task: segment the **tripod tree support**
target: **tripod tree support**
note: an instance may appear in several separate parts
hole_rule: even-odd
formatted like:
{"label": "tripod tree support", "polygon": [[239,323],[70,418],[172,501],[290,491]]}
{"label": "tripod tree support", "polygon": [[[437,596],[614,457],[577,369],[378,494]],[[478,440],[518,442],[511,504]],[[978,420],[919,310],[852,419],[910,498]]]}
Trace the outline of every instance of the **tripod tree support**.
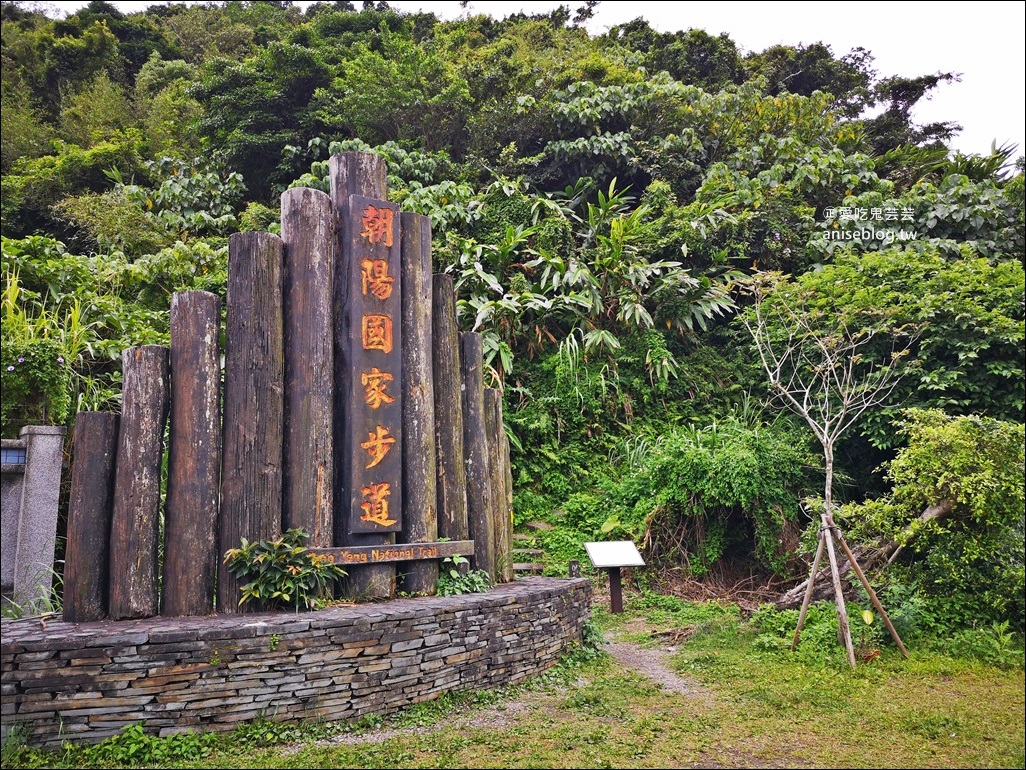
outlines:
{"label": "tripod tree support", "polygon": [[845,645],[849,662],[852,668],[856,666],[854,652],[839,570],[833,544],[835,539],[842,549],[851,567],[859,578],[873,605],[880,614],[888,630],[904,657],[908,658],[908,652],[878,598],[858,564],[854,555],[845,541],[840,529],[834,522],[830,513],[821,514],[822,526],[819,533],[819,540],[791,648],[792,652],[796,649],[814,589],[816,576],[825,546],[829,558],[838,614],[839,626]]}

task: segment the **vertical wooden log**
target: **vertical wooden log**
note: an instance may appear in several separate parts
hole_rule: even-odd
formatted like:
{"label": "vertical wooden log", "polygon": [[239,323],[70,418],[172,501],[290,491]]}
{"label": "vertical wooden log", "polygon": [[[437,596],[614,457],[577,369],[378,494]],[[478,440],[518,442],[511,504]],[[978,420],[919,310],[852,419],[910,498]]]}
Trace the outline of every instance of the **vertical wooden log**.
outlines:
{"label": "vertical wooden log", "polygon": [[108,585],[109,550],[119,418],[117,414],[97,412],[78,412],[74,428],[71,487],[69,504],[65,558],[63,619],[68,622],[84,622],[100,620],[106,616]]}
{"label": "vertical wooden log", "polygon": [[497,402],[501,405],[501,395],[496,388],[483,388],[484,427],[487,462],[487,481],[485,487],[488,508],[492,526],[494,551],[493,558],[496,582],[500,581],[503,568],[502,561],[503,556],[500,533],[502,524],[500,510],[504,501],[504,490],[500,488],[500,452],[498,439],[499,423],[497,419]]}
{"label": "vertical wooden log", "polygon": [[[335,545],[388,545],[394,543],[396,537],[391,533],[371,534],[350,534],[348,522],[354,513],[351,509],[351,494],[342,455],[354,428],[348,423],[347,411],[348,393],[344,386],[353,366],[350,350],[350,329],[342,309],[348,304],[352,269],[358,271],[360,266],[351,266],[342,256],[342,245],[349,236],[342,223],[349,217],[349,197],[356,194],[385,201],[387,197],[387,171],[382,157],[367,153],[343,153],[331,157],[329,162],[330,194],[336,217],[336,252],[334,283],[334,345],[335,365],[334,384],[335,390],[334,439],[336,452],[334,493],[335,509]],[[395,592],[395,564],[380,564],[357,567],[347,566],[346,592],[364,598],[390,598]]]}
{"label": "vertical wooden log", "polygon": [[466,470],[463,439],[463,400],[461,388],[459,333],[456,318],[454,285],[451,276],[436,273],[433,277],[432,305],[433,345],[433,364],[437,469],[437,487],[438,535],[453,540],[465,540],[469,538]]}
{"label": "vertical wooden log", "polygon": [[[432,366],[432,316],[431,230],[429,218],[421,215],[403,213],[401,217],[402,259],[402,344],[403,502],[403,528],[396,541],[405,543],[434,541],[438,537],[434,396]],[[398,564],[397,570],[402,576],[402,587],[407,593],[433,595],[437,589],[438,563],[432,559]]]}
{"label": "vertical wooden log", "polygon": [[504,524],[503,536],[505,552],[509,554],[509,558],[505,561],[500,578],[500,582],[512,582],[515,578],[513,566],[514,559],[513,550],[513,534],[514,494],[511,461],[511,452],[509,438],[505,432],[503,411],[499,412],[499,424],[504,427],[500,433],[500,446],[502,450],[501,468],[504,496],[503,518]]}
{"label": "vertical wooden log", "polygon": [[158,538],[161,471],[165,429],[169,405],[168,390],[169,350],[164,346],[148,345],[126,349],[123,353],[122,413],[120,422],[110,546],[110,572],[109,615],[114,619],[149,617],[158,614]]}
{"label": "vertical wooden log", "polygon": [[190,291],[173,294],[171,305],[171,416],[168,458],[168,476],[165,513],[165,539],[162,587],[162,615],[173,616],[209,614],[213,610],[218,553],[217,549],[219,486],[221,466],[220,359],[220,299],[210,292]]}
{"label": "vertical wooden log", "polygon": [[373,153],[347,152],[331,156],[329,163],[330,196],[337,212],[341,217],[348,213],[350,195],[356,195],[383,200],[387,198],[387,169],[384,159]]}
{"label": "vertical wooden log", "polygon": [[468,517],[470,536],[474,541],[474,568],[487,572],[493,582],[496,578],[494,528],[491,500],[491,484],[486,431],[483,379],[483,347],[481,334],[473,332],[460,332],[464,422],[464,446],[467,481]]}
{"label": "vertical wooden log", "polygon": [[509,469],[509,446],[505,431],[501,391],[494,388],[484,389],[489,461],[491,472],[492,501],[494,526],[496,581],[502,583],[513,581],[512,526],[512,502],[511,475]]}
{"label": "vertical wooden log", "polygon": [[[219,553],[222,558],[225,550],[239,546],[241,538],[253,541],[278,537],[281,528],[283,421],[282,241],[276,235],[260,232],[233,233],[229,242],[228,285],[227,295],[223,440]],[[223,612],[239,612],[240,581],[221,565],[218,583],[218,609]]]}
{"label": "vertical wooden log", "polygon": [[333,453],[334,367],[332,314],[334,258],[334,214],[329,195],[311,188],[292,188],[281,195],[281,230],[284,247],[283,296],[285,394],[284,411],[283,502],[283,528],[301,528],[310,534],[306,544],[311,547],[331,547],[333,543]]}

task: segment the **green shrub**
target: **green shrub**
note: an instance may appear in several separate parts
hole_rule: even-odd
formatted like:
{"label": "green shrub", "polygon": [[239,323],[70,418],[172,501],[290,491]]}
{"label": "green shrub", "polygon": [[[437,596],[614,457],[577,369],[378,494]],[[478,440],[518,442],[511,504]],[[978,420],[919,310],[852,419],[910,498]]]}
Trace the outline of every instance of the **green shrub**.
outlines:
{"label": "green shrub", "polygon": [[294,606],[297,612],[300,608],[311,609],[329,595],[333,579],[346,577],[346,572],[335,564],[332,556],[313,553],[302,544],[309,534],[298,528],[292,528],[277,539],[251,543],[242,537],[241,547],[230,549],[225,553],[224,562],[232,573],[241,579],[251,581],[241,586],[242,594],[239,605],[252,601],[265,607],[275,608],[290,605]]}
{"label": "green shrub", "polygon": [[701,429],[679,429],[664,436],[635,470],[610,491],[601,532],[649,543],[648,554],[654,562],[684,563],[695,578],[704,575],[715,563],[728,554],[753,555],[762,565],[788,575],[794,555],[793,531],[797,528],[799,496],[805,476],[805,444],[781,423],[774,426],[749,425],[733,418]]}
{"label": "green shrub", "polygon": [[463,571],[470,561],[459,554],[443,559],[439,573],[437,585],[437,595],[448,596],[484,592],[492,588],[492,582],[487,572],[483,570],[471,570]]}
{"label": "green shrub", "polygon": [[71,369],[65,358],[65,351],[59,342],[49,339],[8,340],[5,336],[0,357],[0,389],[2,396],[0,411],[0,431],[4,437],[15,438],[25,425],[64,425],[68,418],[72,400],[71,387]]}
{"label": "green shrub", "polygon": [[[975,416],[950,417],[937,410],[909,410],[902,425],[909,445],[899,451],[887,469],[894,488],[886,498],[843,508],[839,517],[850,526],[849,539],[873,544],[897,540],[904,549],[885,574],[891,594],[900,598],[899,612],[933,635],[1007,621],[1020,634],[1026,620],[1024,566],[1024,478],[1026,474],[1024,425]],[[951,514],[925,522],[918,520],[923,511],[944,501],[951,501]]]}

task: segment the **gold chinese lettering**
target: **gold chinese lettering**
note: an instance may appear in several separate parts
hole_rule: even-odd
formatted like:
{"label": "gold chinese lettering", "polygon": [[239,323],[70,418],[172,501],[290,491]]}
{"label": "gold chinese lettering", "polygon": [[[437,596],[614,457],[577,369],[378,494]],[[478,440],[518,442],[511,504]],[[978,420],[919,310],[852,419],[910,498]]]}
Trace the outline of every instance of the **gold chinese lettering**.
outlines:
{"label": "gold chinese lettering", "polygon": [[388,275],[388,261],[381,259],[364,259],[361,263],[362,291],[365,296],[370,293],[382,300],[388,299],[392,293],[394,277]]}
{"label": "gold chinese lettering", "polygon": [[363,349],[368,350],[379,350],[387,354],[392,351],[392,318],[382,315],[365,315],[362,319],[362,333]]}
{"label": "gold chinese lettering", "polygon": [[369,204],[362,214],[362,221],[363,229],[360,233],[361,237],[367,238],[373,244],[383,241],[386,247],[393,247],[393,210],[386,208],[379,208]]}
{"label": "gold chinese lettering", "polygon": [[396,437],[389,435],[388,429],[378,425],[375,433],[368,433],[368,440],[362,443],[361,447],[367,451],[371,458],[371,462],[365,466],[367,469],[374,467],[380,463],[388,452],[392,445],[396,443]]}
{"label": "gold chinese lettering", "polygon": [[360,505],[365,513],[361,516],[361,520],[387,527],[396,524],[397,520],[389,518],[388,507],[388,497],[391,491],[389,483],[374,483],[360,490],[366,501]]}
{"label": "gold chinese lettering", "polygon": [[395,399],[387,393],[387,383],[393,381],[394,377],[390,373],[380,371],[376,366],[369,371],[361,374],[361,382],[365,389],[364,397],[365,403],[373,409],[377,409],[383,404],[392,404]]}

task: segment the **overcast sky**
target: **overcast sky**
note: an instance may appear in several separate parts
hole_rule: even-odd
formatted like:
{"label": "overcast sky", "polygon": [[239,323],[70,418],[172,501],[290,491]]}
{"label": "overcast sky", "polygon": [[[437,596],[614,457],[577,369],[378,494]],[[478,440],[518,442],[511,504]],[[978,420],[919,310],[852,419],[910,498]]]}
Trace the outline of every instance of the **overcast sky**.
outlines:
{"label": "overcast sky", "polygon": [[[1026,2],[835,2],[637,2],[630,0],[603,0],[586,26],[591,34],[599,34],[611,27],[643,16],[653,28],[666,32],[698,27],[713,35],[726,31],[744,53],[762,50],[771,45],[825,42],[837,57],[860,45],[875,55],[874,68],[882,75],[916,76],[940,71],[960,73],[962,82],[940,85],[932,99],[915,110],[914,118],[919,124],[950,119],[963,127],[950,146],[965,153],[988,154],[992,142],[1018,144],[1017,156],[1024,153],[1026,134]],[[485,13],[500,18],[516,12],[545,13],[559,6],[561,2],[472,0],[464,10],[458,0],[431,2],[412,0],[392,0],[389,5],[403,11],[426,10],[445,20],[469,13]],[[140,10],[152,2],[113,2],[124,12]],[[68,13],[88,3],[84,2],[51,2]],[[578,0],[563,0],[572,10],[584,4]]]}

